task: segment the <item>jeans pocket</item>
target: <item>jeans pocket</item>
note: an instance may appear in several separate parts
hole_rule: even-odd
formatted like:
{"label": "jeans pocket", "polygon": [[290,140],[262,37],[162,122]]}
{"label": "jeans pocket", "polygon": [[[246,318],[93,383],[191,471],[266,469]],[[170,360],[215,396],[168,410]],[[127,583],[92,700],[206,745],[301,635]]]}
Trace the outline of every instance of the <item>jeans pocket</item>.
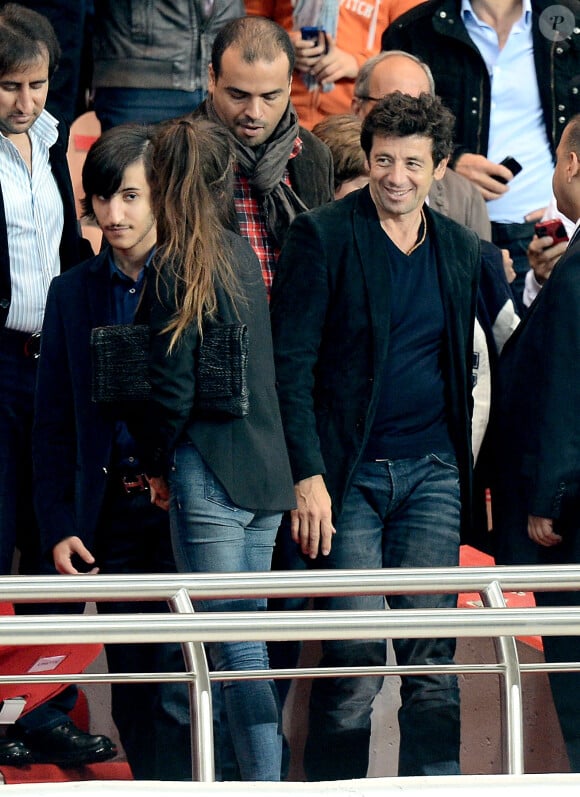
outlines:
{"label": "jeans pocket", "polygon": [[225,508],[233,512],[239,511],[239,508],[232,501],[225,489],[210,469],[206,465],[204,476],[204,493],[206,500]]}
{"label": "jeans pocket", "polygon": [[451,470],[458,475],[459,472],[457,462],[454,454],[450,452],[440,452],[436,453],[434,452],[429,455],[432,461],[439,464],[444,467]]}

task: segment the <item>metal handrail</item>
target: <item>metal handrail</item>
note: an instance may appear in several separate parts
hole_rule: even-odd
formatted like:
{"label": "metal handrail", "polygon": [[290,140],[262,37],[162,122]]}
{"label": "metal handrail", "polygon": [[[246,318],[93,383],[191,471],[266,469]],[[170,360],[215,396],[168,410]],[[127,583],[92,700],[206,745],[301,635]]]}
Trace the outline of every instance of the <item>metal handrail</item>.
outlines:
{"label": "metal handrail", "polygon": [[[214,779],[210,681],[248,678],[295,677],[321,677],[338,672],[327,668],[209,673],[202,643],[214,641],[284,640],[430,637],[439,636],[494,638],[498,663],[479,665],[431,665],[340,668],[340,673],[351,675],[457,672],[483,672],[500,674],[504,712],[504,750],[509,774],[523,774],[523,726],[520,673],[527,670],[580,669],[580,662],[563,665],[520,665],[514,637],[534,635],[576,635],[580,633],[580,607],[506,608],[503,591],[564,591],[580,589],[580,566],[493,567],[355,571],[308,571],[300,572],[106,576],[2,577],[2,600],[21,602],[166,600],[174,614],[6,616],[0,624],[0,644],[123,642],[181,642],[186,666],[186,673],[97,674],[69,676],[0,676],[0,683],[19,680],[70,682],[186,680],[190,690],[194,778],[207,782]],[[194,614],[192,600],[225,598],[379,594],[445,593],[478,592],[486,608],[371,611],[225,612]]]}
{"label": "metal handrail", "polygon": [[164,600],[175,591],[185,588],[193,600],[238,597],[309,597],[338,595],[440,593],[447,592],[483,592],[492,581],[498,581],[503,591],[568,591],[580,589],[580,565],[504,567],[506,566],[356,570],[314,570],[253,573],[206,573],[145,576],[130,574],[117,575],[41,576],[1,576],[2,600],[14,602],[92,601],[157,599]]}

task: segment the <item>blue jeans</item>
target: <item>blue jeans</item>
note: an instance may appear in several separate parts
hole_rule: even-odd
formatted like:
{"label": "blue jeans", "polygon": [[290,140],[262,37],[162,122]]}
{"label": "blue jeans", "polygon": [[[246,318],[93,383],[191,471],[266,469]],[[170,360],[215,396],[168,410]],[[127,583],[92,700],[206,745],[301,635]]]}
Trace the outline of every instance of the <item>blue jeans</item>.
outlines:
{"label": "blue jeans", "polygon": [[[317,566],[339,569],[405,568],[459,565],[460,505],[458,472],[453,454],[432,454],[421,458],[362,463],[356,471],[337,524],[331,555],[317,561]],[[382,677],[367,676],[356,678],[327,678],[314,680],[311,697],[309,733],[305,750],[305,770],[310,780],[328,780],[365,777],[367,772],[372,703],[382,684]],[[455,675],[403,676],[401,686],[399,775],[458,774],[460,733],[459,692]],[[323,641],[322,666],[384,665],[386,657],[386,643],[378,640]],[[452,663],[455,651],[455,639],[398,639],[393,642],[398,664]],[[393,609],[448,608],[456,605],[457,595],[388,595],[389,606]],[[327,597],[316,608],[350,610],[380,610],[384,608],[383,596]]]}
{"label": "blue jeans", "polygon": [[[270,567],[274,541],[281,517],[280,513],[252,511],[235,506],[220,483],[205,464],[194,446],[186,444],[177,448],[170,478],[170,518],[173,547],[178,572],[231,572],[268,571]],[[281,765],[281,720],[278,700],[273,681],[241,681],[223,683],[223,701],[241,780],[279,780]],[[268,659],[264,642],[224,642],[207,645],[214,670],[268,669]],[[265,609],[266,601],[254,599],[236,600],[197,601],[194,608],[199,611],[252,611]]]}
{"label": "blue jeans", "polygon": [[170,119],[176,118],[192,112],[205,98],[206,92],[200,89],[193,91],[114,87],[103,87],[95,89],[94,106],[95,113],[101,125],[102,132],[121,124],[130,122],[154,124]]}

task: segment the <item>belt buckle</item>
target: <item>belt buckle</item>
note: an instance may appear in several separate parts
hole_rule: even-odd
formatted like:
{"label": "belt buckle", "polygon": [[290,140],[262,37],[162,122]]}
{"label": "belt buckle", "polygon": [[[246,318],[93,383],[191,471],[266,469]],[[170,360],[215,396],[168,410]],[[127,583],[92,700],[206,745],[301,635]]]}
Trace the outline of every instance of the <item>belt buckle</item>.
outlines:
{"label": "belt buckle", "polygon": [[127,495],[131,495],[149,491],[149,486],[146,477],[142,474],[137,474],[130,476],[121,476],[121,483],[124,490]]}
{"label": "belt buckle", "polygon": [[31,334],[24,344],[24,355],[29,358],[38,359],[40,355],[40,346],[41,332],[36,332]]}

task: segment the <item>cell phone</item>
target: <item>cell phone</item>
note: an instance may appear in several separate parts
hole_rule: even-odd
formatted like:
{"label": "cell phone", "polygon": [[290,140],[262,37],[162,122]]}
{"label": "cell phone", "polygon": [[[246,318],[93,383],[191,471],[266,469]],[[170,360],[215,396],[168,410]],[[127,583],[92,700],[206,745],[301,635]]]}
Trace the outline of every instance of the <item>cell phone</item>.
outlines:
{"label": "cell phone", "polygon": [[[508,156],[500,162],[500,165],[504,166],[509,169],[512,173],[514,177],[520,172],[521,172],[523,167],[521,165],[516,159],[511,156]],[[508,181],[502,177],[497,177],[497,175],[494,179],[506,185]]]}
{"label": "cell phone", "polygon": [[535,232],[538,237],[552,236],[553,242],[552,246],[562,242],[568,241],[568,236],[564,225],[560,219],[551,219],[535,223]]}
{"label": "cell phone", "polygon": [[302,40],[309,41],[316,41],[317,44],[324,45],[326,54],[328,51],[328,42],[325,33],[324,27],[316,26],[305,26],[300,29]]}

